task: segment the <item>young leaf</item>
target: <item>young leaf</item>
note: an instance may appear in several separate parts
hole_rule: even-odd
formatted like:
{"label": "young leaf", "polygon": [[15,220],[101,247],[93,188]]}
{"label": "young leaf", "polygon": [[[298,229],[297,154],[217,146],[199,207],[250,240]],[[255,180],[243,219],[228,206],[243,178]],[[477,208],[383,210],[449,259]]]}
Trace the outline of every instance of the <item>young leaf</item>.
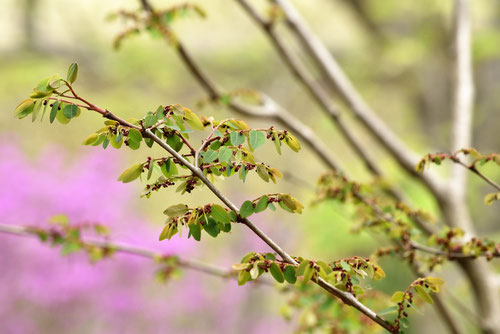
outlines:
{"label": "young leaf", "polygon": [[285,138],[285,142],[293,151],[298,152],[301,148],[300,142],[293,136],[291,134],[287,133]]}
{"label": "young leaf", "polygon": [[209,150],[206,151],[203,156],[203,161],[204,163],[208,163],[212,162],[216,160],[218,156],[218,152],[214,151],[209,149]]}
{"label": "young leaf", "polygon": [[249,272],[245,270],[241,270],[238,275],[238,285],[242,286],[243,285],[248,281],[249,281],[251,277]]}
{"label": "young leaf", "polygon": [[391,302],[393,302],[398,303],[403,301],[404,292],[400,291],[396,291],[392,296],[391,298]]}
{"label": "young leaf", "polygon": [[214,219],[223,223],[230,223],[230,218],[228,213],[224,208],[219,205],[218,205],[215,204],[211,206],[211,214]]}
{"label": "young leaf", "polygon": [[265,195],[261,197],[257,203],[255,209],[255,213],[258,213],[263,211],[267,208],[269,199],[267,199],[269,198]]}
{"label": "young leaf", "polygon": [[240,215],[244,218],[248,217],[254,213],[255,211],[254,207],[252,202],[247,200],[242,205],[240,209]]}
{"label": "young leaf", "polygon": [[49,118],[50,123],[53,123],[54,119],[55,120],[59,107],[59,101],[55,101],[52,106]]}
{"label": "young leaf", "polygon": [[398,312],[398,306],[391,306],[389,307],[384,309],[377,313],[378,316],[382,316]]}
{"label": "young leaf", "polygon": [[266,182],[269,182],[269,175],[267,169],[264,165],[258,165],[256,169],[256,171],[260,178]]}
{"label": "young leaf", "polygon": [[227,162],[231,159],[233,152],[232,150],[224,146],[225,147],[220,148],[218,155],[218,158],[220,162]]}
{"label": "young leaf", "polygon": [[143,138],[141,133],[139,130],[132,128],[130,130],[129,128],[129,133],[128,135],[129,141],[133,141],[138,142],[142,141]]}
{"label": "young leaf", "polygon": [[200,131],[203,131],[204,129],[203,123],[200,120],[196,114],[189,109],[187,108],[183,108],[184,112],[184,116],[186,119],[186,121],[192,129]]}
{"label": "young leaf", "polygon": [[288,264],[285,268],[284,273],[284,277],[287,282],[291,284],[294,284],[296,281],[295,269],[293,266],[289,265]]}
{"label": "young leaf", "polygon": [[93,133],[90,135],[84,140],[83,145],[92,145],[99,139],[100,135],[97,133]]}
{"label": "young leaf", "polygon": [[72,83],[76,81],[78,73],[78,67],[77,63],[72,63],[69,68],[68,70],[67,79],[68,82]]}
{"label": "young leaf", "polygon": [[417,284],[413,286],[413,287],[418,295],[426,302],[430,304],[432,304],[434,303],[431,297],[424,287],[418,284]]}
{"label": "young leaf", "polygon": [[77,106],[73,104],[68,104],[66,105],[65,105],[62,111],[62,112],[66,118],[70,119],[76,117],[78,113],[78,106]]}
{"label": "young leaf", "polygon": [[193,237],[196,241],[200,241],[201,239],[201,226],[199,222],[197,221],[191,224],[188,224],[189,230],[189,235],[193,236]]}
{"label": "young leaf", "polygon": [[245,139],[245,136],[239,132],[235,131],[234,131],[230,133],[230,139],[233,146],[238,146],[244,143]]}
{"label": "young leaf", "polygon": [[122,181],[123,183],[127,183],[133,181],[138,178],[141,174],[142,173],[143,165],[141,162],[140,164],[136,164],[126,170],[118,177],[118,181]]}
{"label": "young leaf", "polygon": [[178,217],[182,216],[188,212],[188,208],[187,205],[183,204],[178,204],[169,207],[162,212],[170,217]]}
{"label": "young leaf", "polygon": [[262,132],[254,130],[251,130],[249,133],[249,137],[248,141],[249,141],[250,148],[254,150],[263,145],[266,141],[266,135]]}
{"label": "young leaf", "polygon": [[283,283],[284,281],[284,277],[283,273],[280,268],[279,265],[273,262],[270,266],[269,271],[270,269],[271,274],[274,278],[274,279],[280,283]]}
{"label": "young leaf", "polygon": [[[35,103],[33,99],[27,99],[20,103],[16,108],[14,113],[17,118],[21,119],[27,116],[32,113],[34,109]],[[41,101],[36,102],[41,104]]]}
{"label": "young leaf", "polygon": [[273,132],[273,137],[276,150],[279,155],[281,155],[281,140],[280,142],[278,134],[277,132]]}

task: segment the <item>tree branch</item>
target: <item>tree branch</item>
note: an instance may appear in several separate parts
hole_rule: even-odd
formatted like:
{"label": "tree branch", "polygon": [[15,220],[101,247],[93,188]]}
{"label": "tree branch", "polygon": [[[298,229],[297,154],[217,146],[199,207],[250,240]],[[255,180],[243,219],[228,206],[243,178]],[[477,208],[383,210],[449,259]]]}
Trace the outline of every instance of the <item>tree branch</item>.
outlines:
{"label": "tree branch", "polygon": [[[370,132],[391,154],[403,169],[414,176],[418,176],[414,168],[419,160],[419,156],[410,150],[371,109],[366,103],[324,45],[319,39],[311,30],[307,24],[302,18],[298,12],[288,0],[273,0],[279,5],[285,16],[286,22],[291,29],[297,36],[304,47],[327,76],[338,92],[340,96],[349,107],[355,115]],[[429,174],[418,178],[435,194],[442,195],[445,190],[445,186],[441,180],[433,175]]]}
{"label": "tree branch", "polygon": [[[82,241],[87,245],[95,246],[101,248],[111,249],[117,252],[152,259],[158,259],[164,257],[165,255],[150,250],[119,242],[112,242],[108,240],[89,239]],[[176,264],[182,267],[192,269],[192,270],[227,279],[236,279],[235,270],[226,270],[200,261],[183,259],[175,255],[177,259]],[[0,233],[13,234],[11,235],[37,237],[38,228],[26,226],[4,224],[0,223]]]}
{"label": "tree branch", "polygon": [[341,133],[350,145],[362,160],[369,171],[378,176],[382,174],[375,162],[369,155],[358,139],[359,137],[350,131],[344,122],[339,111],[330,100],[329,96],[323,89],[308,73],[307,69],[303,66],[298,58],[294,54],[290,47],[279,36],[275,29],[275,24],[264,19],[250,6],[246,0],[237,0],[250,17],[260,26],[269,38],[283,60],[290,70],[305,87],[313,98],[329,116],[339,129]]}
{"label": "tree branch", "polygon": [[[205,176],[200,168],[192,164],[179,153],[157,136],[149,129],[141,127],[142,137],[151,139],[174,157],[183,165],[189,169],[193,175],[200,179],[210,190],[215,196],[231,210],[237,213],[239,222],[245,225],[251,230],[286,262],[292,264],[297,265],[298,263],[276,243],[259,228],[248,219],[240,216],[238,208]],[[349,293],[340,290],[327,282],[321,278],[314,281],[324,289],[347,304],[355,308],[364,314],[369,318],[390,332],[393,332],[393,326],[380,317],[373,311],[367,307]],[[89,103],[89,108],[101,114],[105,117],[116,121],[123,126],[128,126],[128,122],[108,111]],[[136,128],[138,127],[132,124],[132,127]]]}

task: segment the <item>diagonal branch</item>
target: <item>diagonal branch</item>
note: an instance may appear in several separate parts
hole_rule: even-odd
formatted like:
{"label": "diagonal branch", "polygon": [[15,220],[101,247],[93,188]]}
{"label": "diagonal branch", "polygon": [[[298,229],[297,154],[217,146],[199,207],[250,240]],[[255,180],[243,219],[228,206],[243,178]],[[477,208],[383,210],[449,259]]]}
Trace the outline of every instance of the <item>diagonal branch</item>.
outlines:
{"label": "diagonal branch", "polygon": [[[401,167],[414,176],[418,176],[414,168],[419,160],[418,155],[413,152],[406,145],[370,108],[361,96],[330,53],[325,46],[320,40],[312,31],[293,5],[287,0],[273,0],[279,5],[285,16],[286,22],[292,31],[296,34],[300,41],[304,46],[306,51],[310,54],[334,86],[342,99],[348,106],[354,114],[378,141],[388,150]],[[445,190],[443,182],[435,176],[430,174],[420,178],[429,189],[436,195],[442,196]]]}
{"label": "diagonal branch", "polygon": [[[204,174],[200,168],[192,164],[181,154],[176,151],[148,128],[139,128],[144,138],[149,138],[174,157],[184,166],[191,171],[192,175],[195,176],[205,184],[215,196],[231,210],[237,214],[239,222],[245,225],[251,230],[286,262],[292,264],[297,265],[298,263],[263,231],[247,218],[239,216],[239,209],[210,181]],[[351,294],[340,290],[321,278],[318,278],[313,281],[334,296],[340,299],[346,304],[355,308],[385,329],[390,332],[394,332],[394,327],[383,319],[370,309],[363,304]],[[109,111],[88,102],[89,109],[98,112],[106,118],[117,121],[121,125],[127,127],[138,128],[136,125],[132,125]]]}
{"label": "diagonal branch", "polygon": [[246,0],[237,0],[250,17],[262,28],[290,70],[305,87],[311,95],[337,126],[349,144],[363,161],[368,170],[377,176],[381,176],[381,171],[360,142],[357,136],[351,132],[341,117],[339,110],[332,104],[328,95],[324,89],[309,75],[306,68],[294,54],[290,47],[281,39],[276,31],[274,22],[270,22],[261,17]]}

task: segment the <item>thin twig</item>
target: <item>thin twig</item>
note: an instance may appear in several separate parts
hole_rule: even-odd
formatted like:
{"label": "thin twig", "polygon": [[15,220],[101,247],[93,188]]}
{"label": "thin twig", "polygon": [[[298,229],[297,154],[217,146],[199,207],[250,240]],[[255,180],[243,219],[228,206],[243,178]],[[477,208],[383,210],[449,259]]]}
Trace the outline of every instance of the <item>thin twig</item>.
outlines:
{"label": "thin twig", "polygon": [[[484,253],[479,253],[478,255],[472,254],[467,254],[454,252],[450,252],[444,251],[423,245],[415,241],[411,240],[409,244],[413,249],[427,253],[437,255],[446,256],[449,260],[466,259],[475,259],[479,257],[488,257],[488,254]],[[500,253],[496,251],[489,255],[495,257],[500,257]]]}

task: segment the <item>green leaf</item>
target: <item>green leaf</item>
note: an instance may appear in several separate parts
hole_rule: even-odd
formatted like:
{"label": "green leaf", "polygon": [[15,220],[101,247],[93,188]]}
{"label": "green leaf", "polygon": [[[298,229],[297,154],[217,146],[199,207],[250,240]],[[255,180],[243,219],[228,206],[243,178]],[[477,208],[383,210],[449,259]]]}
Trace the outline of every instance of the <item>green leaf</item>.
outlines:
{"label": "green leaf", "polygon": [[141,133],[139,130],[132,128],[130,130],[129,128],[129,133],[128,135],[129,141],[141,142],[143,138]]}
{"label": "green leaf", "polygon": [[342,268],[346,271],[350,271],[352,269],[350,265],[344,260],[342,260],[340,264]]}
{"label": "green leaf", "polygon": [[203,162],[206,163],[210,163],[216,160],[218,156],[218,152],[214,151],[209,149],[209,150],[206,151],[203,156]]}
{"label": "green leaf", "polygon": [[397,313],[399,309],[398,310],[398,306],[391,306],[389,307],[384,309],[377,313],[377,315],[381,316],[390,314],[395,313]]}
{"label": "green leaf", "polygon": [[239,272],[238,277],[238,285],[241,286],[245,284],[245,283],[251,279],[250,273],[248,271],[244,270],[243,270]]}
{"label": "green leaf", "polygon": [[52,106],[49,118],[50,123],[53,123],[54,119],[55,120],[59,107],[59,101],[55,101]]}
{"label": "green leaf", "polygon": [[310,261],[308,260],[303,260],[299,265],[296,270],[296,276],[298,277],[304,275],[304,274],[306,267],[310,266]]}
{"label": "green leaf", "polygon": [[266,182],[269,182],[269,177],[267,169],[264,165],[258,165],[256,169],[256,171],[260,178]]}
{"label": "green leaf", "polygon": [[223,223],[230,223],[230,218],[228,213],[223,207],[219,205],[213,204],[211,207],[211,216],[217,221],[219,221]]}
{"label": "green leaf", "polygon": [[314,267],[312,267],[309,265],[305,267],[304,272],[303,279],[303,283],[304,285],[308,283],[311,279],[313,276],[315,271]]}
{"label": "green leaf", "polygon": [[44,102],[41,100],[40,100],[36,102],[33,109],[32,118],[33,123],[36,119],[39,113],[42,109],[42,107]]}
{"label": "green leaf", "polygon": [[434,303],[431,297],[424,287],[418,284],[417,284],[413,286],[413,287],[417,294],[426,302],[430,304],[432,304]]}
{"label": "green leaf", "polygon": [[189,235],[193,236],[193,237],[196,241],[200,241],[201,239],[201,226],[199,222],[197,221],[191,224],[188,224],[189,230]]}
{"label": "green leaf", "polygon": [[246,176],[248,172],[245,165],[242,165],[239,171],[239,177],[244,183],[246,179]]}
{"label": "green leaf", "polygon": [[224,146],[225,147],[220,148],[218,155],[218,158],[220,162],[226,162],[230,161],[233,154],[233,151],[230,149]]}
{"label": "green leaf", "polygon": [[178,205],[173,205],[164,210],[164,212],[163,213],[171,217],[179,217],[184,215],[188,212],[188,208],[186,204],[176,204]]}
{"label": "green leaf", "polygon": [[396,291],[392,296],[391,298],[391,302],[395,302],[398,303],[403,301],[404,292],[400,291]]}
{"label": "green leaf", "polygon": [[167,138],[167,144],[171,147],[177,152],[178,152],[182,149],[183,145],[183,143],[178,135],[175,134]]}
{"label": "green leaf", "polygon": [[244,218],[248,217],[254,213],[255,211],[254,207],[252,202],[247,200],[242,205],[240,209],[240,215]]}
{"label": "green leaf", "polygon": [[83,145],[91,145],[95,143],[98,139],[100,135],[97,133],[93,133],[90,135],[84,140]]}
{"label": "green leaf", "polygon": [[56,118],[61,124],[66,124],[70,122],[70,119],[65,116],[63,112],[64,107],[68,104],[62,103],[61,102],[60,107],[57,111]]}
{"label": "green leaf", "polygon": [[62,111],[65,117],[69,119],[76,117],[78,113],[78,106],[77,106],[73,104],[69,104],[65,105]]}
{"label": "green leaf", "polygon": [[278,132],[273,132],[273,137],[276,150],[279,155],[281,155],[281,140],[280,142]]}
{"label": "green leaf", "polygon": [[78,67],[77,63],[72,63],[69,67],[67,75],[67,81],[71,83],[75,82],[77,78],[78,72]]}
{"label": "green leaf", "polygon": [[233,146],[238,146],[244,143],[245,139],[245,137],[242,133],[235,131],[234,131],[230,133],[230,139]]}
{"label": "green leaf", "polygon": [[[17,118],[21,119],[27,116],[33,112],[35,104],[35,101],[32,99],[26,99],[17,106],[14,113]],[[37,102],[41,104],[41,101]]]}
{"label": "green leaf", "polygon": [[263,211],[267,208],[269,200],[269,198],[265,195],[261,197],[257,203],[255,209],[255,213],[258,213]]}
{"label": "green leaf", "polygon": [[262,132],[254,130],[251,130],[249,133],[249,137],[248,141],[249,141],[250,148],[254,150],[263,145],[266,141],[266,135]]}
{"label": "green leaf", "polygon": [[127,183],[133,181],[138,178],[141,174],[142,173],[143,165],[141,162],[140,164],[136,164],[126,170],[118,177],[118,181],[122,181],[123,183]]}
{"label": "green leaf", "polygon": [[216,237],[217,237],[220,232],[220,230],[215,220],[211,218],[208,218],[208,222],[205,222],[204,229],[209,235],[215,238]]}
{"label": "green leaf", "polygon": [[295,137],[288,133],[287,133],[285,137],[285,142],[293,151],[298,152],[300,151],[301,147],[300,143]]}
{"label": "green leaf", "polygon": [[273,262],[270,266],[269,271],[270,269],[271,274],[277,282],[282,283],[284,282],[284,277],[283,273],[280,268],[279,265]]}
{"label": "green leaf", "polygon": [[189,109],[187,108],[183,108],[184,112],[185,112],[184,116],[186,119],[186,121],[192,129],[200,131],[203,131],[204,129],[203,123],[200,120],[196,114]]}
{"label": "green leaf", "polygon": [[287,282],[291,284],[295,284],[297,277],[296,279],[295,269],[293,266],[289,265],[288,264],[285,268],[284,273],[284,277]]}

